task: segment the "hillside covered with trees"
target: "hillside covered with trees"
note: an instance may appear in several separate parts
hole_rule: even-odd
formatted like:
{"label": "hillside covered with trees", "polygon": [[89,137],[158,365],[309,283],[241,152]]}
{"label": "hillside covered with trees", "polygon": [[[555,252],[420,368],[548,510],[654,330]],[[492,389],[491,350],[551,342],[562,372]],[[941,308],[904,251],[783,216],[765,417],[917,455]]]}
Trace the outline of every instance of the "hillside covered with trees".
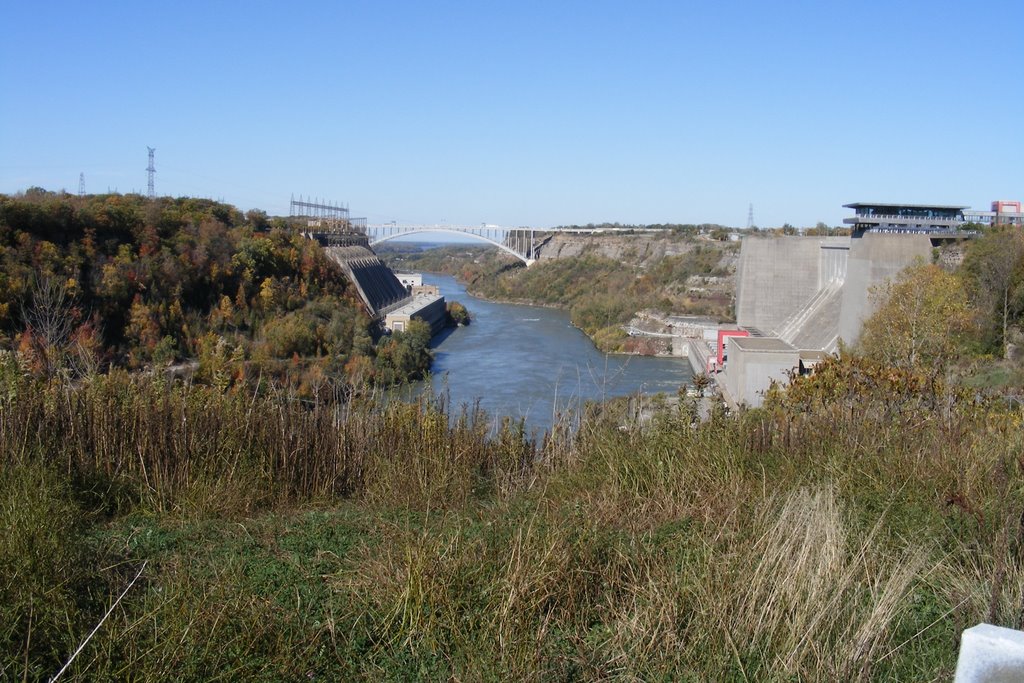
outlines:
{"label": "hillside covered with trees", "polygon": [[95,195],[80,197],[34,189],[17,196],[0,196],[0,347],[15,348],[31,370],[49,376],[77,376],[114,366],[136,369],[197,360],[196,378],[228,387],[258,377],[285,379],[306,394],[325,381],[354,385],[377,381],[388,384],[419,376],[429,367],[428,332],[418,329],[376,342],[353,289],[316,243],[299,237],[283,219],[270,219],[260,210],[243,214],[231,206],[211,200],[163,197],[151,201],[137,195]]}

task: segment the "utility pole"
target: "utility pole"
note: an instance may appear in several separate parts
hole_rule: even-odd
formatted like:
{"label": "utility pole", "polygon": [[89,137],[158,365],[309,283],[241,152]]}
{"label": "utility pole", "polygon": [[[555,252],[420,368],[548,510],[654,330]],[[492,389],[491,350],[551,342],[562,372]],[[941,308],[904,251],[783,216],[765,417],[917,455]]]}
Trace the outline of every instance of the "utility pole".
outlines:
{"label": "utility pole", "polygon": [[154,166],[154,157],[155,149],[147,146],[148,152],[148,158],[149,164],[147,168],[148,176],[148,198],[151,200],[155,198],[155,192],[154,179],[156,170]]}

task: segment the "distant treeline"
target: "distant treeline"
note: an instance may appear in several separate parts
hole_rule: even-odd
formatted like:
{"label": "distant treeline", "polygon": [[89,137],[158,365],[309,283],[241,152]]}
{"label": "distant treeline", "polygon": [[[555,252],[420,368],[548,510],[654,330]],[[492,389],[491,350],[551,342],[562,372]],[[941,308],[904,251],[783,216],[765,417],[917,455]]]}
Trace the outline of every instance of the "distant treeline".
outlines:
{"label": "distant treeline", "polygon": [[598,224],[590,223],[583,225],[574,224],[556,226],[552,230],[671,230],[679,232],[696,232],[715,230],[732,230],[736,228],[711,223],[693,224],[663,223],[653,224],[628,224],[603,222]]}
{"label": "distant treeline", "polygon": [[665,224],[626,224],[605,222],[599,224],[589,223],[585,225],[561,225],[551,230],[600,230],[619,231],[642,230],[662,230],[685,234],[700,234],[725,235],[738,232],[744,234],[799,234],[818,235],[849,234],[849,228],[840,226],[831,227],[822,222],[818,222],[814,227],[799,228],[788,223],[778,227],[763,227],[753,226],[749,228],[738,228],[712,223],[690,224],[669,223]]}

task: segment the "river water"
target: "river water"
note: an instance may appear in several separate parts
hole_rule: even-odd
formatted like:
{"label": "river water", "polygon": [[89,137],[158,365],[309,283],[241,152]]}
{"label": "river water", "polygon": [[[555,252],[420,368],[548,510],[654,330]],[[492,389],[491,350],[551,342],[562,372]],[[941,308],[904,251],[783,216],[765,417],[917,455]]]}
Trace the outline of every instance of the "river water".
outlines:
{"label": "river water", "polygon": [[585,401],[599,400],[642,392],[648,394],[663,392],[673,394],[692,377],[687,359],[612,355],[601,353],[582,332],[571,325],[568,313],[562,310],[491,302],[473,297],[454,278],[442,275],[423,274],[424,284],[436,284],[448,301],[457,300],[468,308],[472,317],[471,325],[444,332],[434,339],[433,389],[435,393],[447,392],[454,408],[476,402],[496,419],[506,416],[525,418],[528,431],[550,429],[555,414],[579,409]]}

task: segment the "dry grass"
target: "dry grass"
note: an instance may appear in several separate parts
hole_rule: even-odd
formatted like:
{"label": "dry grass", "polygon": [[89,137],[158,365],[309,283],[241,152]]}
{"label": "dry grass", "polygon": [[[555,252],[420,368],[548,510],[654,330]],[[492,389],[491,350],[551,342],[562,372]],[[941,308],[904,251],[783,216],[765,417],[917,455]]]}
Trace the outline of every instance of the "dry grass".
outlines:
{"label": "dry grass", "polygon": [[70,387],[45,387],[18,380],[0,392],[0,472],[5,556],[36,564],[1,563],[0,586],[12,593],[29,571],[40,602],[5,600],[3,674],[42,678],[54,670],[146,558],[148,570],[71,670],[70,678],[168,678],[547,680],[926,680],[951,675],[958,630],[983,620],[1019,627],[1024,596],[1021,519],[1024,506],[1017,416],[968,403],[951,407],[956,420],[914,406],[896,429],[844,410],[760,411],[694,426],[686,414],[667,412],[648,426],[625,425],[596,410],[574,431],[562,430],[538,445],[509,423],[492,436],[474,411],[453,418],[438,404],[298,403],[276,394],[248,396],[114,375]]}
{"label": "dry grass", "polygon": [[802,488],[786,496],[779,510],[777,505],[767,505],[753,525],[764,530],[744,554],[743,563],[753,564],[725,609],[723,625],[733,643],[769,668],[757,672],[757,679],[772,677],[783,679],[796,675],[807,680],[849,680],[867,678],[880,646],[888,642],[888,635],[914,580],[924,570],[924,551],[919,549],[896,554],[884,551],[874,540],[883,522],[883,518],[858,542],[852,544],[844,515],[831,490],[820,490],[812,493]]}

